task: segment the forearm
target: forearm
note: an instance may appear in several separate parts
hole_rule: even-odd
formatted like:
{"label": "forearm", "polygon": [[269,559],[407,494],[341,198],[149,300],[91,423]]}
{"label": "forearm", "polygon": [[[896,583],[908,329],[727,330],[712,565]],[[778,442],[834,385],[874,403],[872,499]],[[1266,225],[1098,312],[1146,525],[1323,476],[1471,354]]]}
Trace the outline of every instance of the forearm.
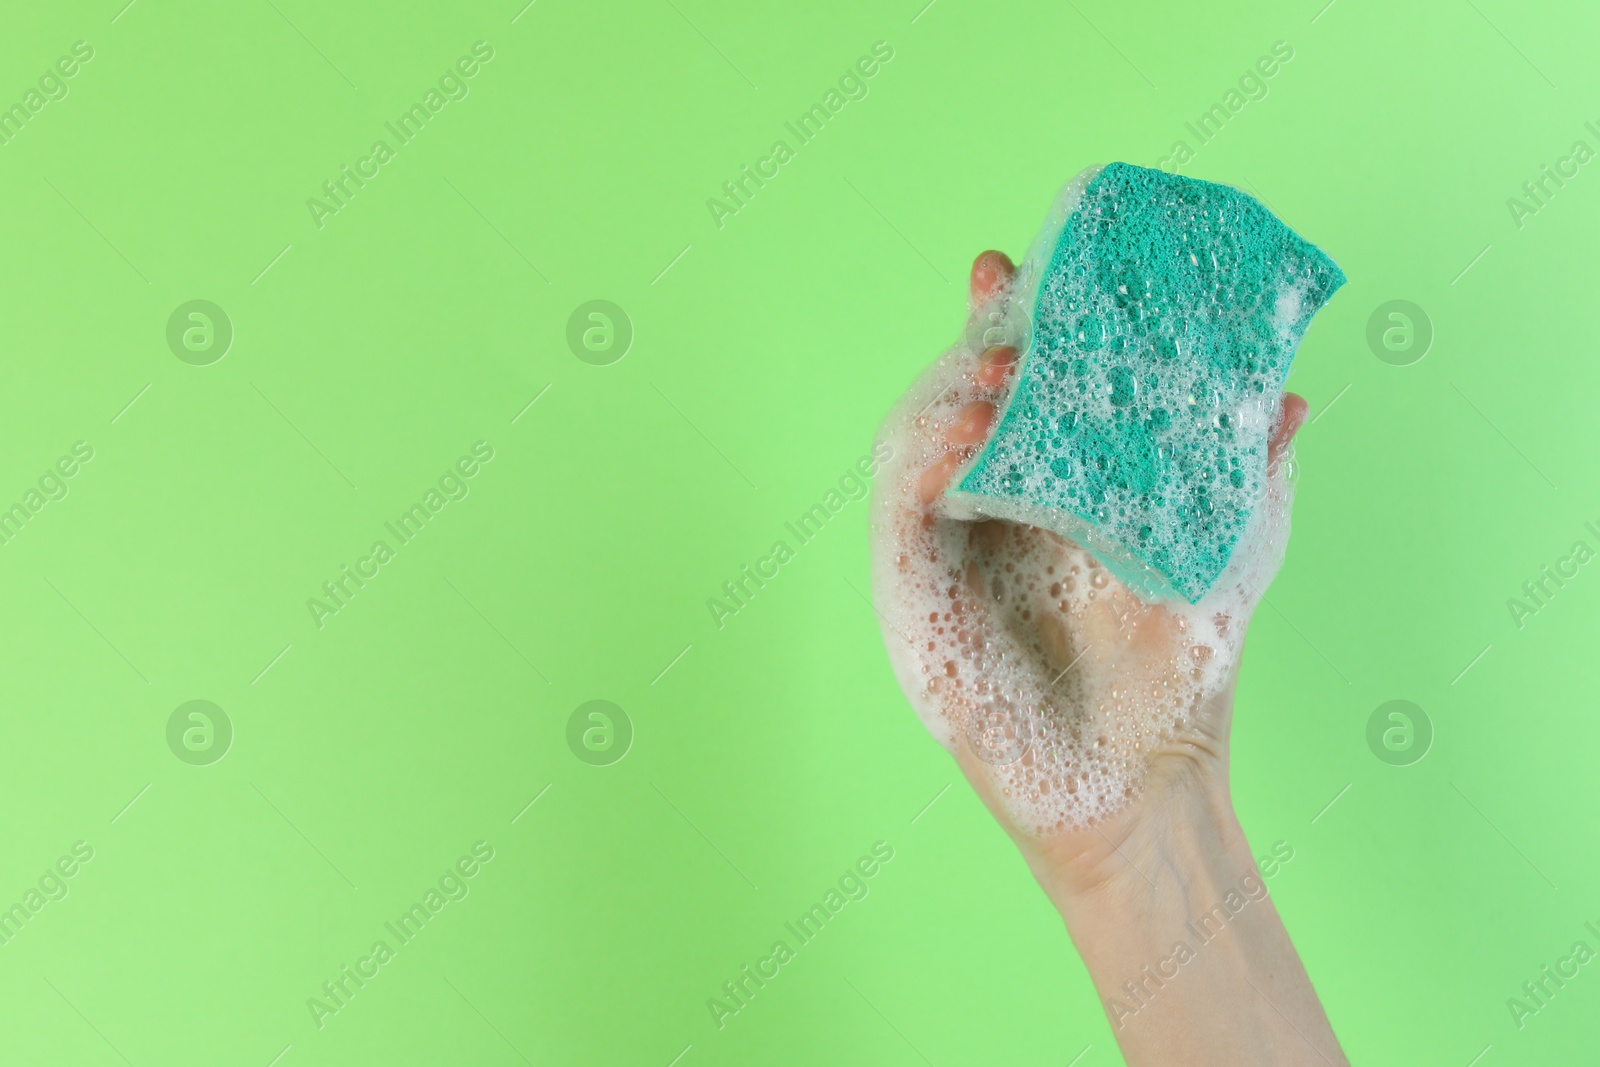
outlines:
{"label": "forearm", "polygon": [[1339,1065],[1347,1062],[1257,869],[1225,791],[1183,790],[1161,807],[1165,817],[1144,820],[1125,837],[1099,832],[1100,847],[1087,859],[1094,873],[1087,878],[1082,855],[1070,875],[1035,868],[1061,913],[1092,978],[1127,1062],[1131,1065]]}

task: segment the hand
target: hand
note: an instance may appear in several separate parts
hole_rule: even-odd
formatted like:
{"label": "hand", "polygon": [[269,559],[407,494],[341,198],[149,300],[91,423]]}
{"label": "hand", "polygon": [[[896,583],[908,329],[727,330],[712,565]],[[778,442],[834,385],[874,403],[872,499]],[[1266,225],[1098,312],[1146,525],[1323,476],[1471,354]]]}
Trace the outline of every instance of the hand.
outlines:
{"label": "hand", "polygon": [[[1302,397],[1286,394],[1270,441],[1267,486],[1229,570],[1200,605],[1147,603],[1130,593],[1084,550],[1044,529],[962,515],[943,496],[952,479],[986,441],[1017,365],[1016,348],[969,341],[949,351],[909,392],[886,422],[881,437],[895,449],[874,498],[874,592],[890,656],[907,697],[1015,842],[1067,923],[1130,1064],[1227,1063],[1234,1065],[1344,1062],[1326,1017],[1262,883],[1229,798],[1227,756],[1235,676],[1248,618],[1280,562],[1288,528],[1291,443],[1308,410]],[[1003,253],[986,252],[971,271],[968,338],[982,321],[1003,321],[1014,269]],[[1196,939],[1194,919],[1222,900],[1253,902],[1229,915],[1214,938]]]}
{"label": "hand", "polygon": [[[1293,435],[1307,416],[1304,398],[1287,393],[1269,447],[1269,485],[1262,550],[1255,566],[1197,606],[1146,603],[1128,591],[1086,552],[1047,530],[999,521],[971,521],[951,515],[942,497],[952,478],[986,441],[1017,365],[1015,347],[958,346],[934,367],[885,425],[885,437],[898,447],[876,517],[880,547],[875,585],[882,612],[901,623],[885,632],[909,698],[955,755],[965,774],[1054,894],[1115,876],[1116,853],[1149,822],[1169,818],[1172,804],[1226,800],[1227,745],[1235,671],[1250,610],[1276,568],[1287,532],[1287,469]],[[1014,267],[1003,253],[979,255],[971,271],[969,311],[974,316],[1007,300]]]}

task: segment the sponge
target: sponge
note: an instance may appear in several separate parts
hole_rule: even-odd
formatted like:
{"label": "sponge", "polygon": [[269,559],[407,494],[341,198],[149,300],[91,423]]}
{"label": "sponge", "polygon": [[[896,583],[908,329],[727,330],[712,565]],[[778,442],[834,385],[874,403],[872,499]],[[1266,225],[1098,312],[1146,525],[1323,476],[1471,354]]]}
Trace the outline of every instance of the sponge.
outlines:
{"label": "sponge", "polygon": [[1012,396],[991,438],[946,495],[978,514],[1047,528],[1089,549],[1119,580],[1147,599],[1180,598],[1196,604],[1220,580],[1267,489],[1267,446],[1295,350],[1313,315],[1346,280],[1337,265],[1253,198],[1231,187],[1118,162],[1083,172],[1062,193],[1017,275],[1011,315],[1022,317],[1022,360]]}

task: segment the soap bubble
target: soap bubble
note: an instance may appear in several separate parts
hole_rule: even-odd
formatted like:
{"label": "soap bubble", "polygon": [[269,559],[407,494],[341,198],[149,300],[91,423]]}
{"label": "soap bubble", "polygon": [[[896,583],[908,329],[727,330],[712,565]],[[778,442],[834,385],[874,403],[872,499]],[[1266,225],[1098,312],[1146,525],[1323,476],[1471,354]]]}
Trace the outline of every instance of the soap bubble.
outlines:
{"label": "soap bubble", "polygon": [[1001,705],[990,704],[973,710],[965,723],[964,736],[973,753],[986,764],[1002,766],[1014,763],[1028,753],[1039,729],[1036,718]]}

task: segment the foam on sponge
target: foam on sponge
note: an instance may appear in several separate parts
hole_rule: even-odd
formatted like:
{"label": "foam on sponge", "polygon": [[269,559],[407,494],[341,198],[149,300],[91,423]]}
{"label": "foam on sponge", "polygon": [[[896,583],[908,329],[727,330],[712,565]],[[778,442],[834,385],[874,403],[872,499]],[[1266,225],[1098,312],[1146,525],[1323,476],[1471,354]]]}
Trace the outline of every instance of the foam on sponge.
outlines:
{"label": "foam on sponge", "polygon": [[1180,598],[1194,604],[1218,584],[1268,487],[1267,446],[1296,347],[1315,313],[1346,280],[1338,267],[1253,198],[1231,187],[1122,163],[1084,172],[1064,190],[1018,274],[1015,291],[1027,338],[1014,390],[992,438],[947,493],[951,501],[976,513],[1047,528],[1084,546],[1129,588],[1149,598]]}

